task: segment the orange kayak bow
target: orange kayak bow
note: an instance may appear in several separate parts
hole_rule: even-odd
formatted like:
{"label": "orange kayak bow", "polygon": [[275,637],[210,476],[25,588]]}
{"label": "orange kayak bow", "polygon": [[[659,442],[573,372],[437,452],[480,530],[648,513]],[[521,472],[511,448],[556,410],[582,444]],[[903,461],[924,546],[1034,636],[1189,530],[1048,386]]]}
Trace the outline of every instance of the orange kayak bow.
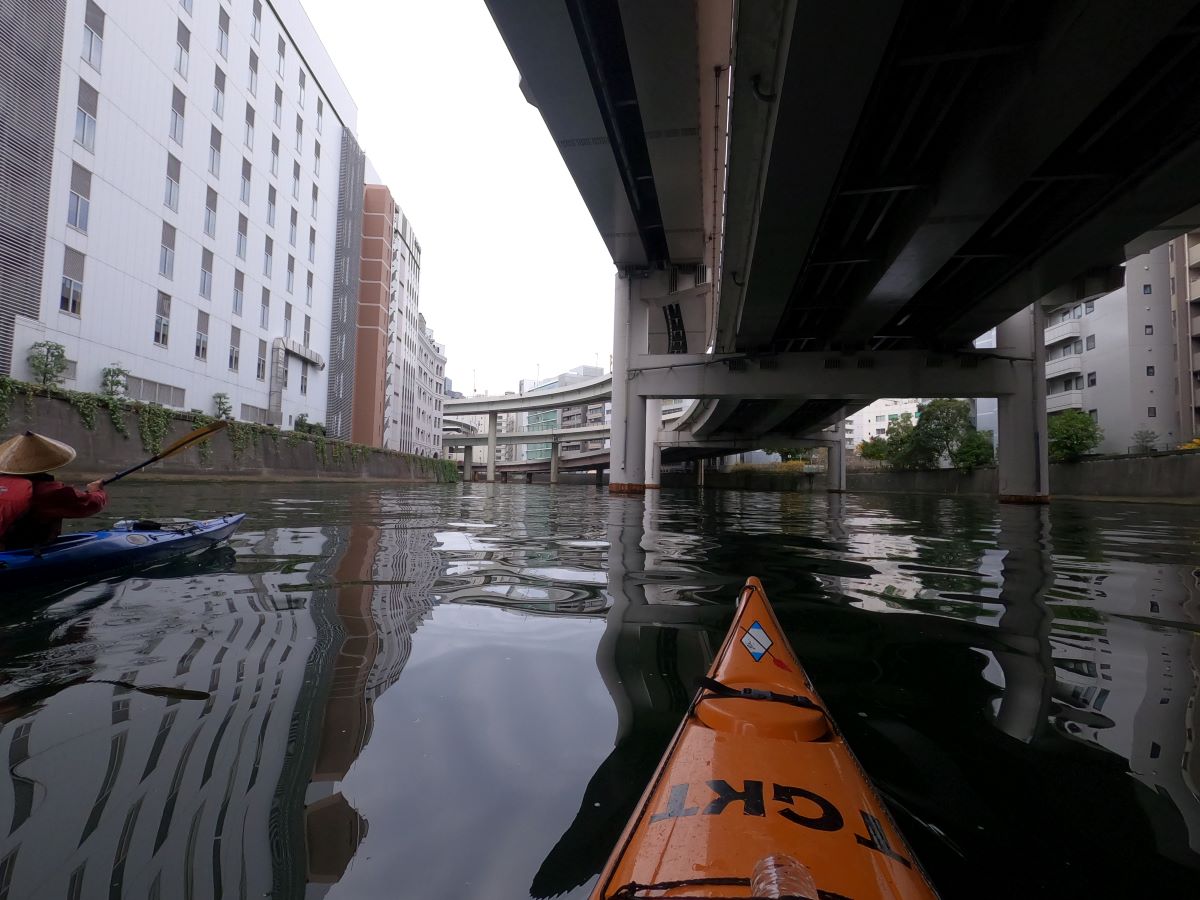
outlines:
{"label": "orange kayak bow", "polygon": [[807,882],[807,892],[764,893],[756,896],[812,896],[814,900],[865,900],[869,898],[936,898],[934,891],[853,754],[827,713],[784,635],[757,578],[750,578],[742,591],[735,618],[708,674],[600,877],[591,900],[641,900],[651,898],[752,898],[751,877],[776,863]]}

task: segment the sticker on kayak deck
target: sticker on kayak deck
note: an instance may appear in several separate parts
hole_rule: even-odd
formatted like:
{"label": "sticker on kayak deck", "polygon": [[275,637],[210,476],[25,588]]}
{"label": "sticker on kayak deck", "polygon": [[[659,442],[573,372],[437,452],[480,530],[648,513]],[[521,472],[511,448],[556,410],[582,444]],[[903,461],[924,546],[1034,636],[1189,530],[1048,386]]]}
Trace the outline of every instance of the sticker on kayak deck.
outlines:
{"label": "sticker on kayak deck", "polygon": [[741,641],[756,662],[760,661],[774,643],[757,620],[755,621],[744,636]]}

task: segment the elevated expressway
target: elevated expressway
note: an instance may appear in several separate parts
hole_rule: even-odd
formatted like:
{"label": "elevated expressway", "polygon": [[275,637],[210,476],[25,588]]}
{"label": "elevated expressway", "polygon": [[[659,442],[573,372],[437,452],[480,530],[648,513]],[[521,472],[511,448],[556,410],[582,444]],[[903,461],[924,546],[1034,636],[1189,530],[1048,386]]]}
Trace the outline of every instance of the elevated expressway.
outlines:
{"label": "elevated expressway", "polygon": [[[1001,499],[1041,501],[1047,497],[1042,306],[1095,295],[1122,285],[1124,260],[1200,223],[1200,68],[1191,63],[1200,41],[1200,2],[1183,0],[1044,3],[1039,0],[762,0],[486,0],[519,70],[523,93],[540,111],[615,263],[612,490],[638,492],[647,484],[646,459],[657,452],[654,408],[658,397],[693,397],[699,400],[672,430],[675,441],[720,452],[726,442],[830,441],[835,473],[844,442],[823,430],[878,396],[998,396]],[[996,350],[973,351],[972,339],[998,325]]]}

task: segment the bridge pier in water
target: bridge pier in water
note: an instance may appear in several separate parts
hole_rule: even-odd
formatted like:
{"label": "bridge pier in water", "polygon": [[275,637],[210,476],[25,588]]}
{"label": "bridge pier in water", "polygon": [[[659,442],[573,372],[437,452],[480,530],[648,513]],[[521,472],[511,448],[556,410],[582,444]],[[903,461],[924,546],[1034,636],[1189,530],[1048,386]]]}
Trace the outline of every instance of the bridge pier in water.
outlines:
{"label": "bridge pier in water", "polygon": [[494,411],[488,414],[487,471],[487,483],[494,483],[496,479],[496,442],[498,423],[498,413]]}
{"label": "bridge pier in water", "polygon": [[558,440],[551,441],[550,462],[550,484],[558,484],[559,480],[559,460],[560,446]]}
{"label": "bridge pier in water", "polygon": [[997,331],[997,351],[1014,359],[1012,364],[1017,371],[1012,391],[998,396],[998,492],[1000,503],[1045,503],[1049,501],[1049,481],[1045,374],[1046,352],[1044,337],[1044,316],[1040,302],[1036,302],[998,325]]}
{"label": "bridge pier in water", "polygon": [[646,403],[646,435],[645,488],[658,490],[661,486],[661,448],[657,442],[658,434],[662,418],[662,399],[648,399]]}
{"label": "bridge pier in water", "polygon": [[644,494],[646,481],[647,433],[647,397],[637,394],[628,376],[630,356],[646,354],[648,335],[647,309],[642,300],[643,295],[667,293],[666,274],[662,272],[629,271],[620,273],[615,280],[612,403],[610,447],[610,493]]}

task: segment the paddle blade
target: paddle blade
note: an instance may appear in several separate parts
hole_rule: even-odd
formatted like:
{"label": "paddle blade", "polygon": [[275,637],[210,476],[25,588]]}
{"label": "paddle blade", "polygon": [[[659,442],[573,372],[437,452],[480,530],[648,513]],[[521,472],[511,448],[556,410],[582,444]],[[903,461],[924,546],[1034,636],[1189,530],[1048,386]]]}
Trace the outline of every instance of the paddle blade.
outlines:
{"label": "paddle blade", "polygon": [[228,424],[226,420],[219,420],[196,429],[180,438],[162,450],[156,457],[159,460],[169,457],[195,443],[210,437],[225,428]]}

